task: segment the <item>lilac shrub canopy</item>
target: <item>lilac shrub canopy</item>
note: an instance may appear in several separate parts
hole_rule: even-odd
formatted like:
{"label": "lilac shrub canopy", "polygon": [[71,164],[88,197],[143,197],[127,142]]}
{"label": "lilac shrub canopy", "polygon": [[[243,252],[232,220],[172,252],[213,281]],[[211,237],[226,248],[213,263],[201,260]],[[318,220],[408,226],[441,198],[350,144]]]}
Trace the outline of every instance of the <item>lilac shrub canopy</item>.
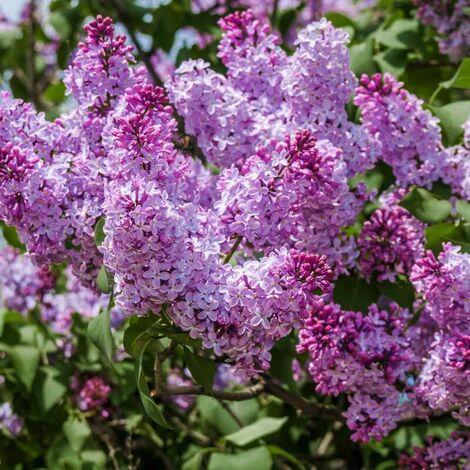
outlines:
{"label": "lilac shrub canopy", "polygon": [[[236,430],[268,419],[287,420],[303,419],[299,436],[319,419],[330,431],[335,458],[343,459],[338,428],[349,440],[361,443],[366,464],[388,455],[398,468],[468,468],[470,411],[470,114],[465,60],[451,81],[441,82],[433,96],[423,97],[408,88],[409,77],[370,65],[359,72],[351,33],[367,15],[379,22],[383,16],[375,2],[240,2],[235,5],[193,1],[187,15],[218,15],[219,38],[203,31],[195,48],[204,56],[171,62],[163,47],[146,55],[125,16],[120,17],[137,48],[121,35],[110,17],[99,15],[90,21],[62,76],[67,102],[54,116],[15,96],[14,89],[0,92],[0,221],[6,243],[0,250],[0,430],[12,440],[29,439],[36,430],[19,411],[30,392],[37,397],[53,383],[55,396],[40,399],[40,422],[61,406],[63,436],[55,438],[52,449],[70,448],[82,464],[87,459],[80,453],[89,436],[104,428],[103,446],[114,459],[115,425],[126,433],[129,467],[133,469],[133,432],[161,447],[158,459],[189,460],[172,433],[179,427],[202,449],[214,455],[197,454],[198,465],[244,454]],[[416,2],[416,19],[401,19],[421,31],[430,26],[429,66],[444,54],[455,63],[468,53],[468,7],[460,0],[450,9],[446,2]],[[400,431],[446,419],[446,433],[418,440],[420,446],[393,448]],[[260,409],[257,419],[225,402],[234,400]],[[277,18],[287,9],[299,13],[287,29]],[[230,452],[204,427],[208,422],[220,432]],[[318,429],[312,431],[321,446],[327,437]],[[269,464],[276,453],[262,442]],[[299,409],[299,416],[283,411],[283,404]],[[376,48],[390,40],[378,31]],[[12,383],[21,392],[17,397],[3,385]],[[150,418],[163,434],[151,434]],[[211,60],[201,52],[212,47]],[[177,451],[167,451],[170,440]]]}

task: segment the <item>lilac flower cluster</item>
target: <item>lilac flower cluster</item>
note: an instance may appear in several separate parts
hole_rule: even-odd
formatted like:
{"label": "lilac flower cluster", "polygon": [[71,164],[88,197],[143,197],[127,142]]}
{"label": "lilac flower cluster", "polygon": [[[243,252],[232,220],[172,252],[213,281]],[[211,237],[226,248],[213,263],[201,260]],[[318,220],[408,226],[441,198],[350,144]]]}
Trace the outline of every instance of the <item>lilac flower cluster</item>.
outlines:
{"label": "lilac flower cluster", "polygon": [[[70,332],[73,314],[77,313],[85,318],[92,318],[98,315],[100,311],[106,307],[109,300],[107,295],[100,295],[82,285],[68,268],[64,273],[66,280],[66,291],[59,293],[55,292],[56,282],[56,275],[45,265],[40,267],[34,264],[28,254],[22,254],[16,249],[7,246],[0,250],[0,307],[14,310],[25,315],[31,310],[36,308],[44,322],[59,336],[57,343],[62,349],[64,354],[70,355],[72,351]],[[112,311],[112,318],[118,317],[119,311]]]}
{"label": "lilac flower cluster", "polygon": [[312,310],[299,334],[298,352],[309,352],[309,361],[308,370],[315,382],[317,391],[327,395],[347,394],[350,405],[345,414],[348,426],[353,432],[352,436],[354,440],[367,441],[372,437],[379,440],[397,426],[397,422],[409,413],[412,400],[405,392],[411,391],[406,378],[419,363],[419,359],[413,352],[411,345],[416,332],[412,329],[407,331],[405,326],[410,317],[409,312],[392,303],[387,310],[382,310],[375,304],[371,305],[366,316],[359,312],[344,311],[336,304],[322,303]]}
{"label": "lilac flower cluster", "polygon": [[5,308],[15,310],[20,313],[25,314],[39,303],[41,303],[44,296],[54,288],[55,282],[55,277],[47,266],[37,267],[32,261],[29,255],[22,255],[15,249],[8,246],[0,250],[0,308]]}
{"label": "lilac flower cluster", "polygon": [[[106,237],[101,249],[106,266],[115,276],[116,304],[126,312],[144,314],[164,309],[175,323],[193,337],[202,339],[204,347],[213,349],[217,355],[225,355],[249,374],[269,367],[269,350],[275,341],[288,334],[293,327],[299,326],[305,308],[316,300],[312,290],[327,288],[331,273],[323,257],[292,252],[283,247],[258,261],[248,261],[238,267],[223,263],[222,252],[230,250],[232,234],[222,232],[218,214],[207,207],[207,197],[194,190],[194,182],[208,179],[194,161],[174,147],[173,139],[177,127],[163,90],[143,82],[127,89],[122,104],[122,115],[115,115],[114,146],[109,155],[114,163],[103,206],[106,219],[104,230]],[[310,277],[300,268],[305,265]]]}
{"label": "lilac flower cluster", "polygon": [[460,433],[454,432],[447,440],[437,440],[430,436],[427,439],[427,445],[420,447],[414,447],[412,455],[401,454],[399,460],[399,468],[402,470],[426,470],[437,469],[456,470],[469,468],[470,460],[470,442],[468,433]]}
{"label": "lilac flower cluster", "polygon": [[376,74],[370,77],[363,75],[361,79],[361,85],[357,88],[354,103],[359,107],[363,124],[376,139],[380,149],[381,158],[392,167],[398,184],[404,186],[414,184],[426,187],[430,187],[434,181],[446,174],[445,154],[442,144],[441,133],[437,118],[433,117],[431,113],[423,108],[423,101],[411,94],[403,88],[403,83],[399,82],[390,74]]}
{"label": "lilac flower cluster", "polygon": [[437,31],[439,48],[442,53],[448,55],[454,61],[458,61],[469,55],[470,51],[470,15],[468,11],[468,0],[415,0],[415,4],[418,6],[417,15],[421,20],[423,24],[432,26]]}
{"label": "lilac flower cluster", "polygon": [[14,436],[18,436],[21,432],[23,428],[23,419],[14,413],[11,405],[9,402],[5,402],[0,405],[0,427],[5,429]]}
{"label": "lilac flower cluster", "polygon": [[360,254],[359,259],[359,268],[362,275],[366,278],[371,278],[374,274],[379,282],[386,281],[394,282],[399,274],[409,275],[410,271],[416,260],[424,254],[424,224],[414,217],[405,209],[395,204],[387,204],[383,207],[376,209],[364,224],[358,240]]}
{"label": "lilac flower cluster", "polygon": [[110,395],[112,390],[110,385],[100,376],[94,376],[87,379],[83,382],[77,379],[72,385],[72,387],[76,392],[76,400],[79,409],[85,412],[91,412],[99,414],[100,416],[104,418],[108,417],[110,413],[109,408],[109,403]]}
{"label": "lilac flower cluster", "polygon": [[265,20],[256,18],[250,11],[230,15],[220,22],[225,34],[219,46],[219,55],[228,69],[228,76],[214,73],[204,61],[187,61],[176,71],[174,79],[167,83],[170,97],[180,115],[185,118],[186,132],[197,137],[199,145],[211,162],[220,167],[228,167],[254,154],[259,145],[267,146],[272,139],[282,140],[286,134],[292,134],[301,129],[311,131],[316,138],[329,140],[343,151],[349,177],[371,167],[377,157],[376,146],[365,127],[356,125],[348,121],[345,107],[353,92],[357,82],[350,68],[346,32],[334,28],[326,19],[309,25],[298,34],[295,54],[288,58],[280,46],[276,34],[271,33]]}
{"label": "lilac flower cluster", "polygon": [[432,252],[428,252],[414,267],[411,274],[411,279],[417,291],[422,294],[426,305],[426,312],[438,325],[429,353],[418,382],[418,392],[429,404],[432,409],[450,411],[465,425],[470,425],[470,403],[469,399],[470,385],[469,363],[470,359],[470,332],[469,328],[470,308],[470,254],[460,253],[460,248],[446,243],[443,251],[436,260]]}

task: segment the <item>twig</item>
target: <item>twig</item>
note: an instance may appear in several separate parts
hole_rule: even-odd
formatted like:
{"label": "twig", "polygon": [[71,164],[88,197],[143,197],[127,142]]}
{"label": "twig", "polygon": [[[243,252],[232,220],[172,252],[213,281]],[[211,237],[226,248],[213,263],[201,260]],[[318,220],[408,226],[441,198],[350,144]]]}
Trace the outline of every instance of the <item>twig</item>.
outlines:
{"label": "twig", "polygon": [[[164,394],[165,396],[186,395],[202,395],[211,396],[217,399],[232,401],[242,401],[257,397],[264,391],[264,383],[260,381],[260,383],[239,391],[231,391],[213,390],[212,392],[208,392],[202,387],[198,385],[170,387],[172,388],[165,388]],[[152,391],[151,396],[159,395],[158,391]]]}
{"label": "twig", "polygon": [[115,470],[120,470],[120,467],[115,455],[116,454],[116,450],[113,446],[110,440],[109,435],[106,434],[101,437],[102,440],[105,444],[108,450],[108,454]]}
{"label": "twig", "polygon": [[290,392],[274,382],[267,377],[265,387],[265,391],[270,394],[279,398],[290,405],[299,410],[306,416],[316,418],[333,419],[341,421],[345,420],[338,411],[337,409],[324,405],[322,405],[306,400],[301,396]]}
{"label": "twig", "polygon": [[243,428],[244,426],[243,422],[240,419],[237,415],[230,407],[226,402],[221,399],[218,399],[218,400],[222,406],[229,414],[234,420],[240,428]]}
{"label": "twig", "polygon": [[224,264],[228,263],[239,246],[243,238],[240,234],[236,239],[233,245],[230,250],[226,256],[224,260]]}

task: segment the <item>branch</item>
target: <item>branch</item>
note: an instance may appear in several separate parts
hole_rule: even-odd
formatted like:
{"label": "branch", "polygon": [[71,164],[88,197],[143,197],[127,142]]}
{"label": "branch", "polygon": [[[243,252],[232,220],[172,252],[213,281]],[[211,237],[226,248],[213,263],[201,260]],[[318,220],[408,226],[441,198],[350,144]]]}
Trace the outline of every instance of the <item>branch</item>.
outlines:
{"label": "branch", "polygon": [[[202,387],[198,385],[172,387],[164,389],[164,396],[187,395],[202,395],[211,396],[218,399],[232,401],[242,401],[257,397],[264,391],[264,382],[259,383],[239,391],[231,391],[213,390],[212,392],[208,392]],[[151,396],[161,395],[157,390],[152,390]]]}
{"label": "branch", "polygon": [[241,235],[238,235],[233,245],[230,250],[226,256],[224,260],[224,264],[228,263],[237,249],[241,242],[243,238]]}
{"label": "branch", "polygon": [[333,419],[341,421],[344,421],[344,419],[336,408],[319,404],[306,400],[301,396],[290,392],[268,378],[265,385],[265,391],[270,394],[279,398],[293,407],[301,411],[301,413],[308,417],[324,419]]}

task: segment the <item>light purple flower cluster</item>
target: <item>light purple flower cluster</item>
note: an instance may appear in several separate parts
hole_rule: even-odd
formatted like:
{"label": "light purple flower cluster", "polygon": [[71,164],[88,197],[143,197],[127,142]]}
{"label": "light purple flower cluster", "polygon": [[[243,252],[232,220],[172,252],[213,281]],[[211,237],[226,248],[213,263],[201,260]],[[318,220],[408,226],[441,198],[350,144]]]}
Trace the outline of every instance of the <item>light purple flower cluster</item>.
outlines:
{"label": "light purple flower cluster", "polygon": [[360,254],[358,263],[361,274],[368,279],[375,275],[379,282],[386,281],[394,282],[399,274],[409,275],[410,271],[416,260],[424,254],[424,224],[414,217],[405,209],[395,204],[390,204],[377,209],[372,214],[369,220],[364,223],[358,241]]}
{"label": "light purple flower cluster", "polygon": [[454,416],[466,425],[470,425],[470,367],[470,331],[469,327],[470,311],[470,254],[460,253],[460,248],[446,243],[444,249],[437,259],[430,251],[414,266],[410,277],[417,291],[422,294],[426,305],[426,312],[436,323],[438,328],[418,382],[418,392],[429,404],[431,408],[438,410],[453,411]]}
{"label": "light purple flower cluster", "polygon": [[0,427],[4,428],[8,431],[14,436],[18,436],[21,432],[23,428],[23,419],[14,413],[11,405],[9,402],[5,402],[0,405]]}
{"label": "light purple flower cluster", "polygon": [[[106,238],[101,248],[107,268],[115,275],[116,304],[126,312],[144,314],[164,309],[175,323],[193,337],[202,339],[204,347],[213,349],[217,355],[224,355],[242,367],[247,375],[269,366],[269,350],[275,341],[288,334],[294,326],[298,326],[305,309],[317,297],[311,292],[317,288],[326,289],[331,273],[323,257],[292,252],[284,248],[258,261],[248,261],[239,267],[224,263],[222,253],[231,249],[231,234],[222,233],[218,214],[204,204],[205,198],[194,189],[194,182],[201,179],[201,170],[193,160],[176,149],[173,142],[176,125],[163,89],[139,82],[125,92],[121,115],[115,115],[114,147],[110,153],[115,169],[110,172],[111,181],[107,187],[104,206]],[[308,266],[313,278],[297,268],[297,264]]]}
{"label": "light purple flower cluster", "polygon": [[370,137],[366,129],[348,121],[345,107],[356,87],[356,80],[349,66],[348,39],[346,32],[335,28],[325,19],[309,25],[299,33],[294,54],[289,58],[279,45],[278,37],[270,31],[266,21],[257,18],[249,11],[230,15],[220,22],[225,33],[219,47],[219,54],[228,69],[228,76],[214,73],[204,61],[189,61],[182,64],[171,81],[167,85],[170,97],[180,115],[185,118],[186,132],[196,136],[199,145],[211,162],[220,167],[226,167],[244,160],[255,153],[257,147],[267,145],[274,138],[280,141],[288,134],[292,134],[301,129],[311,131],[316,138],[329,140],[343,151],[349,177],[371,167],[377,157],[375,142]]}
{"label": "light purple flower cluster", "polygon": [[418,6],[417,15],[425,25],[429,25],[436,29],[438,36],[439,50],[444,54],[448,54],[452,61],[458,61],[469,55],[470,51],[470,15],[468,9],[468,0],[415,0],[415,4]]}
{"label": "light purple flower cluster", "polygon": [[76,400],[79,410],[86,412],[93,412],[98,414],[105,419],[110,415],[109,406],[109,401],[112,388],[101,376],[93,376],[82,382],[78,379],[72,384],[72,388],[76,391]]}
{"label": "light purple flower cluster", "polygon": [[[195,384],[190,378],[186,377],[186,371],[182,371],[178,369],[171,369],[168,373],[166,377],[166,383],[169,388],[173,387],[190,386]],[[180,408],[184,411],[187,411],[194,403],[196,397],[193,395],[176,395],[171,397],[171,400]]]}
{"label": "light purple flower cluster", "polygon": [[406,331],[405,326],[410,316],[408,311],[392,303],[387,310],[381,310],[373,303],[365,317],[361,312],[344,311],[336,304],[322,303],[312,310],[299,334],[298,352],[309,352],[309,372],[316,384],[317,392],[328,395],[347,394],[350,406],[345,413],[348,426],[353,432],[352,436],[353,440],[366,441],[372,438],[379,440],[397,426],[397,422],[410,411],[412,400],[406,393],[411,390],[407,382],[408,376],[420,362],[411,347],[415,333],[413,329]]}
{"label": "light purple flower cluster", "polygon": [[[44,322],[56,333],[61,336],[56,340],[65,355],[70,355],[72,351],[70,332],[73,314],[77,313],[84,318],[92,318],[98,315],[100,311],[106,307],[110,296],[100,294],[82,285],[69,268],[62,274],[66,276],[66,291],[59,293],[55,292],[56,282],[56,275],[52,273],[49,267],[45,265],[39,267],[33,262],[28,254],[22,254],[16,249],[7,246],[0,251],[0,307],[15,310],[25,315],[31,310],[36,308]],[[112,318],[116,318],[120,313],[114,309],[112,313]]]}
{"label": "light purple flower cluster", "polygon": [[102,205],[104,198],[104,187],[109,171],[109,163],[106,158],[109,149],[107,145],[112,138],[111,129],[112,113],[126,87],[132,84],[135,77],[142,75],[140,70],[133,71],[128,64],[133,61],[129,46],[124,45],[124,37],[115,37],[111,20],[98,17],[86,27],[88,34],[87,41],[82,42],[71,66],[65,73],[64,83],[79,105],[76,109],[53,122],[48,122],[29,105],[17,100],[13,100],[8,93],[1,94],[0,117],[0,190],[0,217],[8,223],[16,227],[22,240],[38,263],[62,262],[67,261],[71,263],[77,276],[88,285],[93,285],[102,260],[93,240],[95,224],[102,214]]}
{"label": "light purple flower cluster", "polygon": [[8,246],[0,250],[0,308],[5,308],[15,310],[25,315],[39,303],[41,303],[44,296],[53,289],[56,281],[55,277],[47,266],[39,267],[34,264],[28,254],[21,255],[18,250]]}
{"label": "light purple flower cluster", "polygon": [[414,184],[426,187],[431,187],[433,181],[446,174],[445,155],[442,143],[441,133],[437,118],[433,117],[431,113],[423,108],[423,101],[411,94],[403,88],[403,83],[399,82],[390,74],[376,74],[370,77],[363,75],[361,79],[361,85],[357,88],[354,103],[360,108],[362,123],[376,139],[381,151],[381,158],[392,167],[398,184],[404,186]]}
{"label": "light purple flower cluster", "polygon": [[470,462],[470,442],[468,433],[462,433],[454,432],[448,439],[442,440],[437,440],[431,436],[427,437],[425,446],[421,447],[414,447],[412,455],[401,454],[399,460],[399,469],[404,470],[430,470],[435,469],[456,470],[469,468]]}
{"label": "light purple flower cluster", "polygon": [[467,200],[470,200],[470,118],[463,124],[464,134],[462,144],[451,147],[446,150],[447,170],[443,176],[443,180],[450,185],[455,193]]}

